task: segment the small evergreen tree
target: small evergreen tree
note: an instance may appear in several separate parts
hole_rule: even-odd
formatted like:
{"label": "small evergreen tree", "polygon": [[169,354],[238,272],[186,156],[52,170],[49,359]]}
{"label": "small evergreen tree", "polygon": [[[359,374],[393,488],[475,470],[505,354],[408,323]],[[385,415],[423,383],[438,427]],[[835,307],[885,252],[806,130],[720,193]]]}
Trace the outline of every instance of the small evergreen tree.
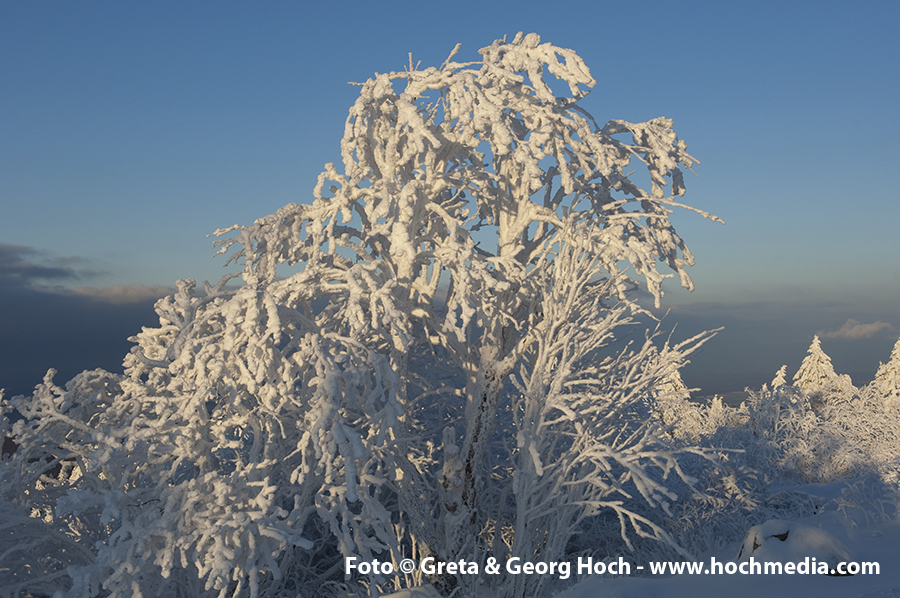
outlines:
{"label": "small evergreen tree", "polygon": [[882,397],[885,405],[893,407],[900,407],[900,338],[894,346],[890,358],[887,363],[880,363],[874,379],[871,385],[876,395]]}
{"label": "small evergreen tree", "polygon": [[657,394],[658,398],[676,398],[684,400],[689,400],[691,396],[690,391],[682,379],[679,369],[674,369],[660,382]]}
{"label": "small evergreen tree", "polygon": [[838,376],[835,372],[830,358],[822,349],[818,335],[815,335],[808,349],[808,354],[803,360],[800,367],[793,378],[793,385],[805,392],[813,393],[833,385],[838,381]]}
{"label": "small evergreen tree", "polygon": [[682,428],[684,424],[692,424],[698,417],[696,406],[690,403],[690,391],[684,382],[677,367],[673,367],[669,373],[660,381],[654,394],[655,409],[663,424],[668,427],[678,426]]}
{"label": "small evergreen tree", "polygon": [[783,364],[780,369],[779,369],[771,383],[772,390],[774,391],[783,386],[787,384],[786,380],[786,376],[787,366]]}
{"label": "small evergreen tree", "polygon": [[819,411],[831,402],[838,401],[848,401],[854,396],[856,389],[848,375],[838,375],[834,370],[830,358],[822,349],[818,335],[815,335],[806,355],[793,379],[793,385],[801,392],[806,394],[813,409]]}

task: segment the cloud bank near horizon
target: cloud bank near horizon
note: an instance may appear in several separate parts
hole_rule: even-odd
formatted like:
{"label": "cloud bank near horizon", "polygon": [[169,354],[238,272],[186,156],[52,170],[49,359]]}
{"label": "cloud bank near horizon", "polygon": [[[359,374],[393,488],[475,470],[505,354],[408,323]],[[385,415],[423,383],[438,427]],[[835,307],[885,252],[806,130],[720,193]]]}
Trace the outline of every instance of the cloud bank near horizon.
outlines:
{"label": "cloud bank near horizon", "polygon": [[880,321],[864,324],[854,319],[850,318],[838,329],[819,331],[818,334],[820,337],[837,339],[854,340],[871,338],[883,330],[888,330],[892,329],[891,324]]}
{"label": "cloud bank near horizon", "polygon": [[0,243],[0,387],[7,397],[29,393],[51,367],[59,371],[55,382],[62,384],[80,371],[99,367],[112,371],[121,371],[121,362],[132,344],[127,339],[145,327],[159,324],[153,308],[155,300],[172,291],[163,286],[119,285],[106,287],[66,286],[90,281],[101,273],[92,267],[90,261],[76,256],[62,257],[50,255],[38,248]]}
{"label": "cloud bank near horizon", "polygon": [[88,261],[75,256],[63,257],[57,257],[47,256],[45,252],[33,247],[9,244],[0,242],[0,283],[5,287],[26,287],[33,288],[43,283],[59,283],[67,281],[83,280],[99,275],[101,271],[75,267]]}
{"label": "cloud bank near horizon", "polygon": [[159,285],[125,284],[95,287],[84,285],[70,288],[66,283],[75,283],[93,279],[106,273],[102,270],[90,268],[90,260],[76,256],[53,256],[38,248],[4,243],[0,243],[0,293],[27,292],[66,296],[77,295],[108,304],[120,304],[139,303],[158,299],[175,291],[173,287]]}
{"label": "cloud bank near horizon", "polygon": [[145,302],[150,300],[154,301],[167,295],[175,292],[175,288],[159,285],[129,284],[131,285],[115,285],[103,287],[78,287],[71,289],[74,294],[93,299],[100,302],[117,305]]}
{"label": "cloud bank near horizon", "polygon": [[[111,371],[121,370],[121,361],[132,345],[126,340],[145,326],[159,325],[153,306],[157,299],[175,290],[161,285],[130,284],[101,287],[87,286],[101,272],[88,260],[75,256],[57,257],[39,248],[0,243],[0,388],[7,388],[7,395],[28,393],[50,367],[58,369],[57,383],[62,383],[81,370],[102,367]],[[899,327],[893,310],[881,307],[872,309],[850,303],[820,301],[816,305],[783,297],[767,301],[700,302],[668,306],[669,315],[663,319],[663,329],[675,328],[674,338],[686,338],[703,330],[726,327],[694,356],[683,372],[689,386],[702,388],[699,394],[726,393],[767,383],[783,363],[793,372],[798,366],[814,333],[826,340],[824,348],[832,358],[837,372],[851,374],[855,382],[865,382],[889,353],[897,337],[889,333]]]}

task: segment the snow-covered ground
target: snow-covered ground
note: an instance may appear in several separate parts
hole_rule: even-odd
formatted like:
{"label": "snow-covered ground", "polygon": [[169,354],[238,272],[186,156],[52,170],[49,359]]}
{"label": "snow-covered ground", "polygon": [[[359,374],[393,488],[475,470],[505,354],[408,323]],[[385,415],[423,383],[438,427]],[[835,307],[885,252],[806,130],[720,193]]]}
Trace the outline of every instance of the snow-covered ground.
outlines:
{"label": "snow-covered ground", "polygon": [[[726,596],[730,598],[770,598],[786,596],[814,596],[818,598],[877,598],[900,597],[900,522],[895,521],[869,525],[863,511],[858,511],[847,519],[836,513],[818,515],[797,522],[825,532],[840,542],[846,548],[854,562],[877,562],[880,566],[880,573],[876,575],[831,576],[806,574],[734,575],[682,575],[652,578],[626,577],[584,580],[569,590],[558,595],[558,598],[642,598],[678,596]],[[801,540],[792,547],[794,554],[821,555],[823,546],[809,537],[806,542]],[[732,550],[706,556],[706,563],[712,555],[719,561],[735,561],[741,544],[736,544]]]}
{"label": "snow-covered ground", "polygon": [[[760,526],[755,554],[758,561],[802,562],[806,557],[819,563],[833,555],[844,553],[855,563],[879,563],[879,574],[843,576],[804,574],[745,574],[695,575],[690,574],[655,576],[586,577],[566,591],[556,594],[556,598],[651,598],[682,597],[775,598],[785,596],[812,596],[816,598],[900,598],[900,521],[890,518],[881,511],[881,505],[869,505],[868,509],[861,506],[852,506],[841,511],[832,511],[790,522],[775,521]],[[727,548],[704,556],[698,562],[710,563],[713,557],[717,563],[737,562],[742,546],[740,539]],[[430,586],[391,594],[387,598],[438,598],[438,594]],[[832,504],[840,504],[842,484],[832,484],[818,488],[820,497],[832,499]],[[750,537],[744,547],[752,547],[755,538]]]}
{"label": "snow-covered ground", "polygon": [[[718,549],[698,556],[696,563],[703,563],[705,569],[712,561],[721,565],[723,571],[741,564],[748,568],[751,555],[757,563],[805,563],[808,568],[821,570],[823,561],[832,570],[838,563],[877,564],[877,569],[841,576],[809,573],[803,568],[799,572],[775,574],[742,574],[738,572],[714,574],[647,575],[648,563],[624,554],[623,558],[633,566],[644,564],[644,572],[633,571],[631,576],[583,576],[567,589],[550,591],[545,595],[557,598],[653,598],[680,597],[775,598],[783,596],[812,596],[816,598],[900,598],[900,520],[896,496],[890,486],[877,483],[871,476],[822,484],[801,484],[794,487],[795,492],[812,497],[822,508],[817,514],[790,520],[770,520],[750,528],[741,538],[739,534],[724,543]],[[389,594],[383,598],[438,598],[439,594],[430,585]],[[490,598],[486,592],[481,598]]]}

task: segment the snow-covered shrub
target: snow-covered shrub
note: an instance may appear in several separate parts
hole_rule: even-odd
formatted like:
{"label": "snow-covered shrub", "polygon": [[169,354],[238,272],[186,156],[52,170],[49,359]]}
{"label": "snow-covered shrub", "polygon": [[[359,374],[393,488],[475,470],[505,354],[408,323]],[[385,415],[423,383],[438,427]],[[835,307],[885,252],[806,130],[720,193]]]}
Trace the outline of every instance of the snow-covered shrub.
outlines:
{"label": "snow-covered shrub", "polygon": [[749,393],[749,399],[738,407],[729,407],[716,398],[704,405],[685,401],[683,392],[674,394],[683,401],[668,399],[669,413],[680,414],[668,428],[675,439],[722,452],[715,467],[698,468],[683,458],[681,464],[699,478],[695,486],[702,494],[676,505],[669,530],[683,546],[697,553],[722,547],[741,533],[767,519],[803,518],[826,509],[837,510],[845,505],[799,489],[797,485],[847,482],[865,489],[864,494],[854,489],[854,504],[858,506],[870,498],[879,501],[879,509],[894,512],[898,499],[897,487],[900,464],[900,412],[884,401],[884,394],[877,381],[859,390],[843,383],[830,366],[830,362],[815,341],[803,372],[814,372],[810,362],[828,365],[818,369],[829,374],[821,377],[800,374],[796,379],[818,379],[824,382],[801,389],[786,383],[786,367],[781,367],[770,386]]}
{"label": "snow-covered shrub", "polygon": [[7,597],[49,596],[59,591],[66,591],[71,584],[65,567],[86,565],[92,561],[91,545],[78,535],[77,530],[69,529],[65,522],[47,521],[27,511],[25,507],[14,504],[4,498],[0,498],[0,595]]}
{"label": "snow-covered shrub", "polygon": [[747,413],[745,405],[737,407],[731,407],[725,404],[720,396],[713,396],[708,402],[701,404],[685,400],[680,406],[671,428],[674,436],[680,440],[692,443],[696,443],[713,438],[716,433],[721,430],[741,427],[747,423]]}
{"label": "snow-covered shrub", "polygon": [[881,366],[882,378],[858,390],[847,376],[835,374],[829,357],[823,352],[816,335],[794,379],[794,386],[786,386],[782,370],[774,381],[772,392],[765,389],[752,395],[748,426],[762,442],[753,445],[768,455],[761,460],[776,464],[785,471],[811,481],[828,481],[873,472],[889,477],[896,476],[897,459],[900,454],[900,415],[892,410],[890,401],[885,400],[885,391],[889,386],[888,368]]}
{"label": "snow-covered shrub", "polygon": [[786,383],[786,366],[780,369],[769,387],[765,385],[758,391],[751,391],[749,400],[737,410],[726,409],[714,418],[710,410],[701,416],[700,436],[706,436],[718,446],[743,449],[745,463],[757,470],[807,481],[822,482],[845,478],[871,471],[887,471],[891,466],[897,418],[871,397],[878,394],[869,388],[857,390],[848,379],[835,373],[829,357],[822,351],[818,337],[814,337],[806,357],[794,377],[794,385]]}
{"label": "snow-covered shrub", "polygon": [[896,412],[884,404],[880,396],[869,387],[840,393],[832,388],[827,404],[812,404],[817,394],[802,391],[796,387],[781,385],[775,390],[751,391],[743,424],[738,413],[725,419],[709,438],[711,442],[721,447],[741,448],[745,455],[743,459],[750,466],[778,477],[793,478],[808,482],[825,482],[873,473],[889,478],[896,476],[900,454],[900,418]]}
{"label": "snow-covered shrub", "polygon": [[[641,309],[628,294],[640,281],[659,303],[662,295],[660,261],[691,289],[686,269],[694,259],[668,219],[674,208],[692,209],[675,199],[684,193],[682,169],[695,163],[664,117],[637,124],[614,119],[601,127],[578,103],[595,81],[577,54],[522,34],[482,49],[480,62],[455,63],[456,49],[440,67],[382,73],[363,83],[341,140],[342,167],[327,164],[308,204],[291,204],[251,224],[218,230],[220,250],[241,266],[239,288],[180,281],[177,293],[156,303],[161,325],[136,334],[122,377],[101,371],[84,372],[60,389],[49,376],[33,395],[10,402],[26,418],[10,430],[24,448],[9,461],[11,499],[83,530],[94,562],[69,568],[72,596],[209,595],[227,596],[312,595],[342,577],[342,555],[393,562],[416,553],[451,561],[511,556],[550,561],[565,555],[573,538],[613,529],[603,543],[618,549],[644,537],[677,546],[662,524],[674,501],[695,490],[681,459],[708,459],[705,452],[660,434],[648,403],[708,333],[680,344],[655,346],[653,333],[623,341]],[[521,575],[513,585],[502,576],[486,579],[497,596],[536,595],[542,578]],[[403,579],[379,574],[361,580],[373,593],[399,585]],[[445,593],[475,580],[445,575],[431,580]],[[68,474],[49,480],[41,468],[64,460]],[[651,189],[642,189],[627,172],[643,164]],[[621,265],[628,263],[638,280],[626,278]]]}
{"label": "snow-covered shrub", "polygon": [[748,407],[747,431],[752,435],[748,443],[748,453],[752,465],[768,471],[778,471],[780,475],[795,476],[804,481],[829,481],[853,474],[865,465],[865,458],[857,446],[846,441],[840,431],[827,420],[810,398],[820,395],[805,392],[793,387],[781,386],[778,390],[751,392]]}
{"label": "snow-covered shrub", "polygon": [[884,397],[874,387],[869,386],[829,406],[824,413],[824,419],[827,425],[843,438],[845,443],[855,446],[863,456],[866,470],[876,473],[884,480],[896,484],[900,470],[900,412],[892,404],[884,402]]}

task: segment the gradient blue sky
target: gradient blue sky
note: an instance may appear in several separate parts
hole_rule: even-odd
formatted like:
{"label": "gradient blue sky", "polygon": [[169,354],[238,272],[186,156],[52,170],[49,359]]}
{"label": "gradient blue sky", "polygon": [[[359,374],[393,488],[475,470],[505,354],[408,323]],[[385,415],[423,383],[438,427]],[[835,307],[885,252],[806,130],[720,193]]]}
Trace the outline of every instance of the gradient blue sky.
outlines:
{"label": "gradient blue sky", "polygon": [[[718,393],[768,381],[783,362],[795,371],[814,333],[833,331],[822,343],[840,372],[870,377],[900,334],[899,192],[891,177],[900,161],[900,2],[591,2],[190,2],[3,2],[0,7],[0,387],[22,390],[21,378],[75,355],[81,360],[69,367],[113,366],[128,347],[125,336],[154,321],[148,298],[182,278],[218,280],[225,260],[213,258],[208,232],[236,223],[248,223],[292,201],[306,201],[324,163],[337,160],[344,119],[358,89],[346,83],[405,66],[409,52],[424,65],[438,65],[458,41],[465,59],[503,35],[534,31],[555,44],[577,50],[599,83],[583,104],[601,122],[615,117],[636,121],[667,115],[701,165],[687,179],[687,202],[725,218],[724,227],[688,214],[676,216],[676,224],[697,258],[693,295],[672,289],[665,300],[679,337],[701,328],[727,326],[685,372],[688,382]],[[86,313],[101,318],[99,331]]]}

